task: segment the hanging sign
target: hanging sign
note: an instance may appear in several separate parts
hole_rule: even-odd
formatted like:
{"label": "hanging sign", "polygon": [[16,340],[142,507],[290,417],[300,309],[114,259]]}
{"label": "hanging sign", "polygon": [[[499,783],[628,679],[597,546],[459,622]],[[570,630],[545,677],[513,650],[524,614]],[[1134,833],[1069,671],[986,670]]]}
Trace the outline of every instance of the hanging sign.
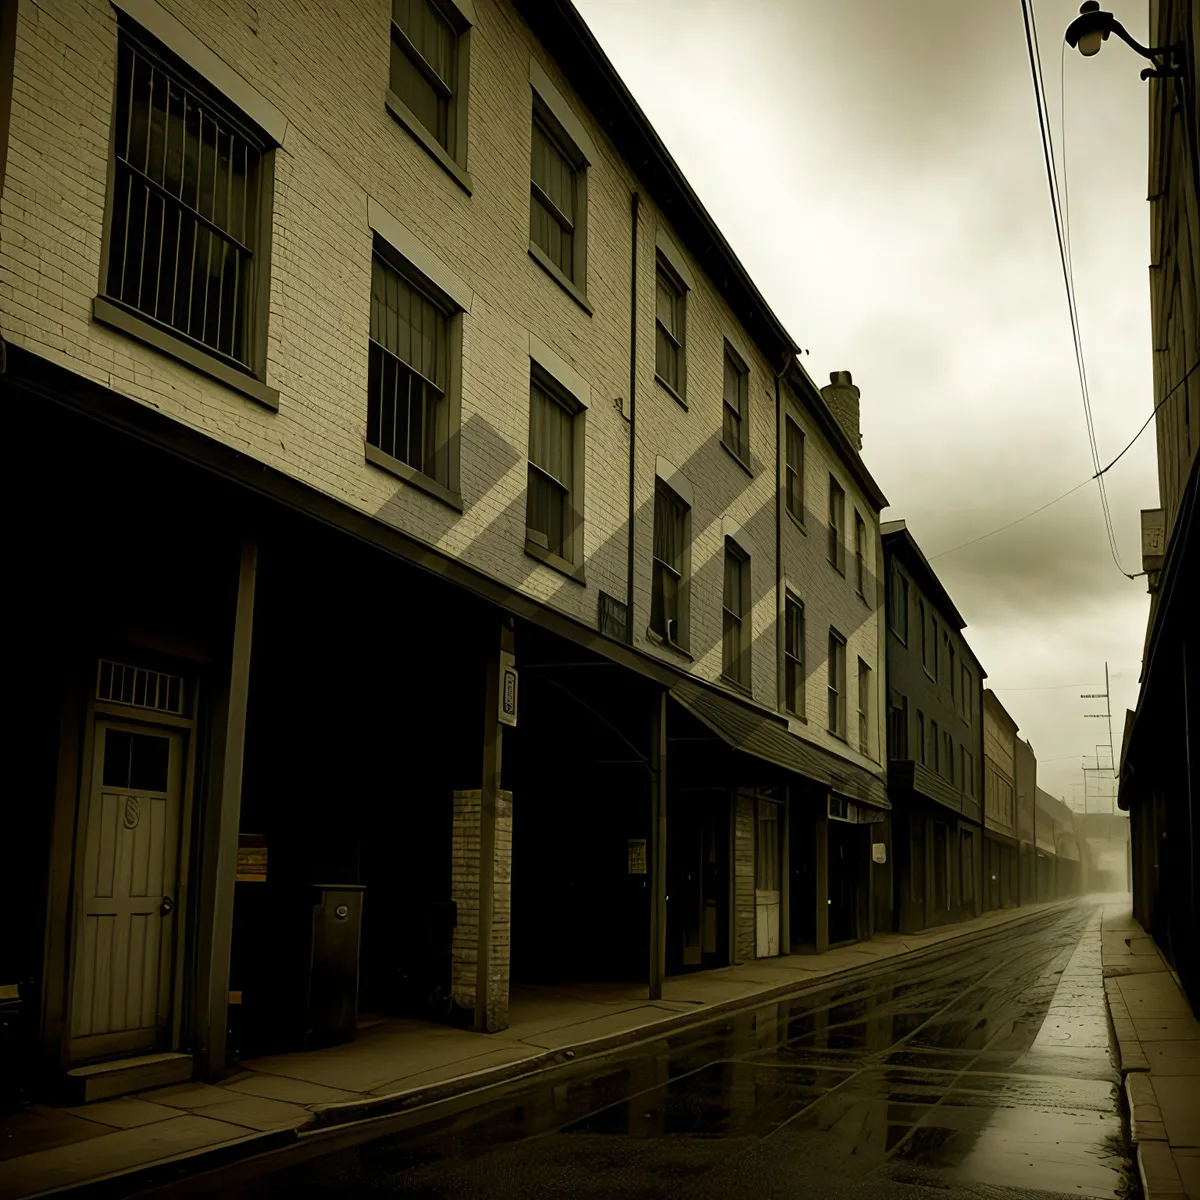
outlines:
{"label": "hanging sign", "polygon": [[500,688],[499,705],[499,723],[515,728],[517,724],[517,697],[518,675],[513,654],[501,651],[500,658],[499,684]]}
{"label": "hanging sign", "polygon": [[886,843],[872,843],[872,861],[877,864],[884,864],[887,860],[887,850]]}

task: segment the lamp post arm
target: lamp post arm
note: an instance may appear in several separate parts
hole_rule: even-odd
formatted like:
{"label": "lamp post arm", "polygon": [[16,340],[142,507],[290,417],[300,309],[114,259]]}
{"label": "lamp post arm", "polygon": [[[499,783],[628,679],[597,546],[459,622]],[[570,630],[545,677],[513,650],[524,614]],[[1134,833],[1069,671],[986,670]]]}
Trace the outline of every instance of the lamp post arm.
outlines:
{"label": "lamp post arm", "polygon": [[1178,50],[1182,49],[1182,42],[1162,47],[1145,47],[1130,35],[1118,19],[1111,18],[1108,24],[1109,30],[1126,43],[1130,48],[1143,57],[1153,61],[1161,56],[1168,56]]}

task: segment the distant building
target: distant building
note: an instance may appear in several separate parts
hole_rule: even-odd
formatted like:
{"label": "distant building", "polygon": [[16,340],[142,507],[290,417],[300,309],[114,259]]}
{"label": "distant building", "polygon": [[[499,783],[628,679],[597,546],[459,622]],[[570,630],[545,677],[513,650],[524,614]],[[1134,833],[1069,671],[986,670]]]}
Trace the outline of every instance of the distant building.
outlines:
{"label": "distant building", "polygon": [[1037,761],[1030,742],[1019,738],[1014,739],[1014,789],[1019,862],[1019,903],[1024,904],[1035,902],[1037,894],[1035,833],[1036,821]]}
{"label": "distant building", "polygon": [[983,866],[985,907],[991,909],[1014,906],[1020,903],[1020,866],[1015,784],[1016,776],[1016,747],[1018,727],[992,690],[983,691],[983,724],[984,862]]}
{"label": "distant building", "polygon": [[1043,902],[1078,894],[1084,887],[1084,848],[1077,828],[1076,815],[1065,803],[1039,787],[1036,791],[1036,798],[1037,902]]}

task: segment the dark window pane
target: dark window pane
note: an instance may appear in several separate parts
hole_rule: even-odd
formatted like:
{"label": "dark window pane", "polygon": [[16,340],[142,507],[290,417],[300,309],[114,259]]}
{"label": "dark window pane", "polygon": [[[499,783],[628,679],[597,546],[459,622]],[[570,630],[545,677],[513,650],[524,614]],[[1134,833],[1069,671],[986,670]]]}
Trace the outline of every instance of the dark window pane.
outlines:
{"label": "dark window pane", "polygon": [[108,787],[128,787],[130,783],[130,766],[132,734],[124,731],[109,729],[105,731],[103,776],[103,786]]}
{"label": "dark window pane", "polygon": [[103,779],[104,786],[121,788],[126,787],[140,790],[167,791],[170,743],[167,737],[138,734],[108,728],[105,733]]}

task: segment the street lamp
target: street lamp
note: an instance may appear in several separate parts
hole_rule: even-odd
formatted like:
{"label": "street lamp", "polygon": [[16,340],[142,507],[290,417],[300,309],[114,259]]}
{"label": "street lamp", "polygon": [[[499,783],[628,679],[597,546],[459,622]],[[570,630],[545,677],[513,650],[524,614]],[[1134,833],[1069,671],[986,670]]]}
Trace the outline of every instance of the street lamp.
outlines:
{"label": "street lamp", "polygon": [[1096,55],[1110,34],[1115,34],[1141,56],[1151,61],[1155,66],[1143,69],[1140,76],[1144,80],[1150,78],[1183,77],[1182,61],[1184,46],[1182,41],[1163,47],[1145,47],[1135,40],[1111,12],[1101,10],[1098,0],[1087,0],[1081,5],[1080,14],[1068,27],[1065,34],[1066,43],[1087,58]]}

